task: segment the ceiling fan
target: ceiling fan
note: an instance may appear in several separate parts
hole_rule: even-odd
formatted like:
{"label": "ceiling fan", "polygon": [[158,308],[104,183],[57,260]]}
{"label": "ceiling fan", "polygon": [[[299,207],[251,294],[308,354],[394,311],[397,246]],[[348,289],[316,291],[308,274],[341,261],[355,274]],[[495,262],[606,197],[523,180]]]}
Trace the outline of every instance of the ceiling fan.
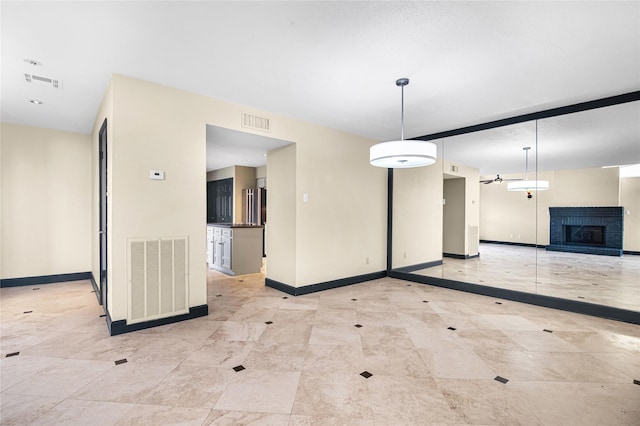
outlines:
{"label": "ceiling fan", "polygon": [[491,179],[481,180],[480,183],[485,184],[492,184],[490,183],[500,184],[504,181],[505,182],[514,181],[518,181],[523,179],[505,179],[501,178],[499,174],[497,174],[495,179]]}

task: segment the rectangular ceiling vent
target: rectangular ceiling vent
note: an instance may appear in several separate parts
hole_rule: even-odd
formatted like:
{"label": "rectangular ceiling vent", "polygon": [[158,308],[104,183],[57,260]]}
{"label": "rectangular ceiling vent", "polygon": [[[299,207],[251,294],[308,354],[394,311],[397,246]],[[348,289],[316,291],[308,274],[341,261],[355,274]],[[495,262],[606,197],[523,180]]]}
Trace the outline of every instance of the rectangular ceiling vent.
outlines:
{"label": "rectangular ceiling vent", "polygon": [[242,114],[242,127],[265,131],[270,131],[270,122],[269,118],[262,117],[244,112]]}
{"label": "rectangular ceiling vent", "polygon": [[35,75],[27,73],[24,73],[25,82],[33,84],[40,86],[50,87],[56,89],[62,89],[62,81],[55,79]]}

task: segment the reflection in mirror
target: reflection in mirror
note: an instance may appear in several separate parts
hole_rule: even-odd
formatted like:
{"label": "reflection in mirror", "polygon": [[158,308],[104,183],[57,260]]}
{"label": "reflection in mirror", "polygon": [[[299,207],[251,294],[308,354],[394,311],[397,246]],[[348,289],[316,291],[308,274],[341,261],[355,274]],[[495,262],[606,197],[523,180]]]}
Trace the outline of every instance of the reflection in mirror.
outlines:
{"label": "reflection in mirror", "polygon": [[640,173],[628,176],[629,166],[640,163],[640,101],[623,104],[554,117],[539,121],[539,153],[538,176],[550,181],[552,188],[538,198],[538,241],[548,249],[538,249],[537,270],[538,294],[573,300],[577,300],[636,311],[640,310]]}
{"label": "reflection in mirror", "polygon": [[392,230],[392,268],[397,270],[410,271],[440,264],[442,256],[442,174],[442,146],[441,141],[436,141],[438,154],[436,163],[430,166],[414,168],[398,169],[393,169],[393,195]]}
{"label": "reflection in mirror", "polygon": [[[536,141],[536,122],[532,121],[445,138],[443,149],[443,230],[443,265],[415,270],[415,274],[608,306],[640,312],[640,173],[631,173],[631,165],[640,163],[640,102],[636,101],[538,120],[537,146]],[[622,256],[601,255],[584,248],[579,252],[546,250],[554,246],[550,240],[551,226],[550,207],[616,207],[623,219],[621,242]],[[547,180],[550,187],[548,191],[532,192],[532,198],[526,198],[526,192],[509,192],[506,187],[509,179],[523,179],[528,167],[528,179]],[[583,237],[575,245],[584,247],[598,230],[582,227],[579,233]],[[612,243],[614,237],[608,236],[596,243],[605,246]],[[478,238],[472,235],[477,208]],[[455,193],[465,191],[464,201],[455,201]],[[475,178],[476,198],[467,182]],[[531,146],[527,166],[523,148]],[[474,240],[478,242],[479,257],[474,257]],[[465,234],[463,239],[448,227]],[[566,239],[566,228],[562,228],[562,238]],[[455,215],[464,214],[464,221]]]}
{"label": "reflection in mirror", "polygon": [[[527,122],[445,138],[444,144],[444,178],[443,263],[440,267],[423,269],[415,272],[424,275],[527,292],[535,293],[535,250],[526,250],[536,244],[535,198],[527,198],[526,192],[507,191],[507,183],[535,178],[536,160],[535,122]],[[487,241],[479,245],[479,241]]]}

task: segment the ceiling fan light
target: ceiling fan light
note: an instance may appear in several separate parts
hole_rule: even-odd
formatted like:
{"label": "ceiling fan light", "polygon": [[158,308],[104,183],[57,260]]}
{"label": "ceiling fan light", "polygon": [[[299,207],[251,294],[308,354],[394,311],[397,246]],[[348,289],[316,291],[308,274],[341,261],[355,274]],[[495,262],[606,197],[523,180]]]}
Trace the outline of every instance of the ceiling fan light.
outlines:
{"label": "ceiling fan light", "polygon": [[538,180],[533,181],[527,180],[511,182],[507,183],[507,189],[510,191],[534,191],[549,190],[549,181]]}
{"label": "ceiling fan light", "polygon": [[399,140],[379,143],[370,147],[370,164],[377,167],[390,168],[408,168],[425,166],[433,164],[436,162],[437,147],[434,143],[430,142],[411,140]]}

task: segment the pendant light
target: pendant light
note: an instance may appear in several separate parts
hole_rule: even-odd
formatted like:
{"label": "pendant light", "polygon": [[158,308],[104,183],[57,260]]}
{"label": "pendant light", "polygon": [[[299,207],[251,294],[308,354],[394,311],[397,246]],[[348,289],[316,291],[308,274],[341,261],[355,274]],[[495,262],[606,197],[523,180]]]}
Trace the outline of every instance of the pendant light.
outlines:
{"label": "pendant light", "polygon": [[[516,181],[508,183],[507,188],[510,191],[527,191],[530,199],[530,191],[534,191],[549,190],[549,182],[545,180],[528,180],[527,176],[528,174],[528,153],[531,147],[522,147],[525,152],[525,180]],[[535,123],[536,125],[536,148],[538,144],[538,124],[537,119]]]}
{"label": "pendant light", "polygon": [[388,168],[408,168],[425,166],[430,165],[436,162],[437,148],[433,142],[413,140],[404,140],[404,88],[409,82],[409,78],[401,78],[396,81],[396,85],[400,87],[402,92],[401,105],[401,139],[393,141],[378,143],[370,148],[370,164],[374,166]]}

